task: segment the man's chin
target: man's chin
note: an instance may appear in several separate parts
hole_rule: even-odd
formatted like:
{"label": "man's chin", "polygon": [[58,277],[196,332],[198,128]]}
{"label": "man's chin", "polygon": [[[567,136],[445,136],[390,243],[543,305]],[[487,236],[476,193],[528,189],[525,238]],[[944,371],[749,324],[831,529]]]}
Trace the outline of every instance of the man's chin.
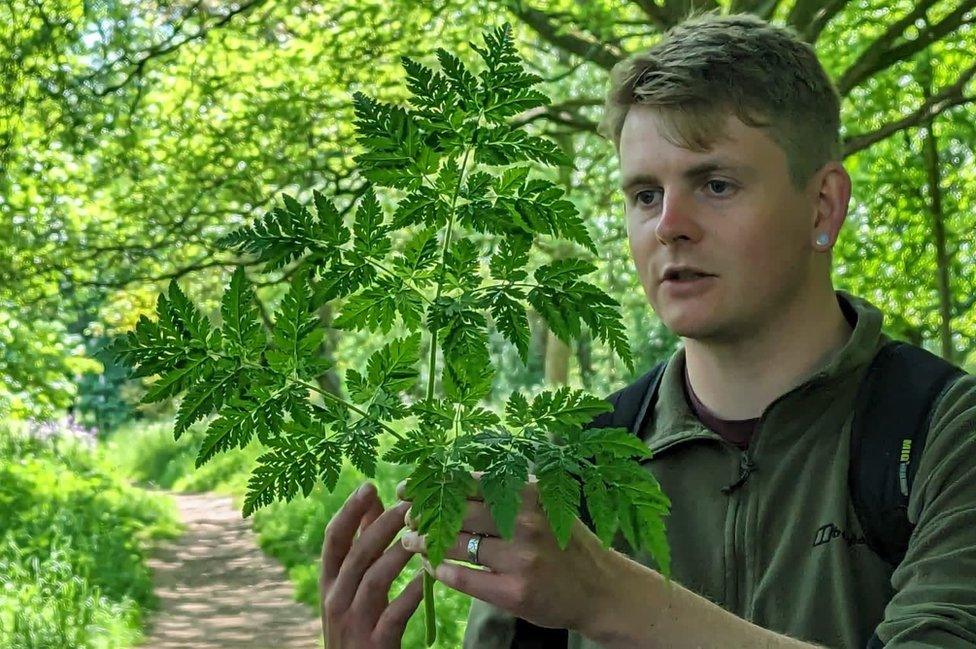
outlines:
{"label": "man's chin", "polygon": [[698,314],[681,314],[661,318],[665,327],[676,336],[696,340],[706,340],[714,338],[721,334],[721,328],[715,317],[709,317]]}

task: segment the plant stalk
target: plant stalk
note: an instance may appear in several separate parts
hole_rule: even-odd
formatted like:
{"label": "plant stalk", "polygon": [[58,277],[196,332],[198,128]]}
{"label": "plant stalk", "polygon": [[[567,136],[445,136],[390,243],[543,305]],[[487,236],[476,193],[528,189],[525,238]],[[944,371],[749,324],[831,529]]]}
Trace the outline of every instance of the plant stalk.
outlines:
{"label": "plant stalk", "polygon": [[[451,208],[443,244],[438,278],[434,301],[435,305],[441,294],[444,280],[446,257],[451,240],[456,213],[456,202],[471,148],[469,147],[465,152],[451,204]],[[426,644],[429,648],[436,640],[436,621],[433,592],[434,577],[425,570],[423,574],[423,587],[425,616]],[[428,367],[427,400],[433,399],[434,393],[436,369],[436,355],[438,336],[438,330],[436,326],[432,331]]]}

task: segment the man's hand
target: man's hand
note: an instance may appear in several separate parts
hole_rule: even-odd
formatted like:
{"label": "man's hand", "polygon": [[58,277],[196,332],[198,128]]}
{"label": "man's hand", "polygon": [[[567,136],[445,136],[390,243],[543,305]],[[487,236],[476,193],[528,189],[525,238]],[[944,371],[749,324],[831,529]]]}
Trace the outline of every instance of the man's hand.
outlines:
{"label": "man's hand", "polygon": [[[467,544],[475,533],[487,535],[480,543],[478,558],[484,570],[470,568],[446,561],[437,567],[434,576],[445,585],[494,605],[518,617],[544,627],[580,630],[604,593],[611,550],[604,549],[599,539],[578,517],[574,522],[570,539],[565,551],[560,549],[539,502],[536,478],[532,475],[522,494],[522,505],[516,517],[516,528],[512,541],[502,539],[480,492],[468,500],[462,531],[446,555],[447,559],[468,561]],[[426,555],[424,539],[413,531],[403,535],[401,540],[411,551]],[[405,481],[396,488],[398,497],[404,499]],[[409,517],[404,520],[413,529],[417,528]]]}
{"label": "man's hand", "polygon": [[[422,571],[415,576],[394,601],[389,601],[390,586],[412,556],[400,543],[389,545],[403,526],[408,503],[401,503],[385,511],[373,485],[367,482],[351,496],[327,526],[323,545],[320,584],[322,625],[326,646],[330,649],[374,649],[399,648],[406,624],[422,599]],[[360,533],[354,539],[358,527]]]}

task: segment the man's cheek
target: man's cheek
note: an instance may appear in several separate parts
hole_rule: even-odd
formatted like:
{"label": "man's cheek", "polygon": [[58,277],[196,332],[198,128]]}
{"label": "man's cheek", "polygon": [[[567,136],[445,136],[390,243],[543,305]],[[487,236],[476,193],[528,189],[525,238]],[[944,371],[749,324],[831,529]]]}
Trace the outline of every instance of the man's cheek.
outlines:
{"label": "man's cheek", "polygon": [[650,254],[642,250],[632,248],[632,253],[636,270],[641,284],[647,291],[651,291],[653,287],[651,283],[653,279],[653,274],[650,261]]}

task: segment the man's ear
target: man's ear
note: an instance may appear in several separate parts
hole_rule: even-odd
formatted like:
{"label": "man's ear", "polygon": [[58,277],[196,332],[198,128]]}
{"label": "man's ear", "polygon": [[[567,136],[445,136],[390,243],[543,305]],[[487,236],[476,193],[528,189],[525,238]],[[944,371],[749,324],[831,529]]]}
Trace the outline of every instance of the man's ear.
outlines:
{"label": "man's ear", "polygon": [[829,161],[814,174],[812,191],[815,191],[816,208],[811,236],[812,240],[820,247],[818,240],[826,233],[828,242],[827,247],[831,247],[836,241],[839,232],[846,218],[848,210],[852,186],[850,176],[841,162],[837,161]]}

